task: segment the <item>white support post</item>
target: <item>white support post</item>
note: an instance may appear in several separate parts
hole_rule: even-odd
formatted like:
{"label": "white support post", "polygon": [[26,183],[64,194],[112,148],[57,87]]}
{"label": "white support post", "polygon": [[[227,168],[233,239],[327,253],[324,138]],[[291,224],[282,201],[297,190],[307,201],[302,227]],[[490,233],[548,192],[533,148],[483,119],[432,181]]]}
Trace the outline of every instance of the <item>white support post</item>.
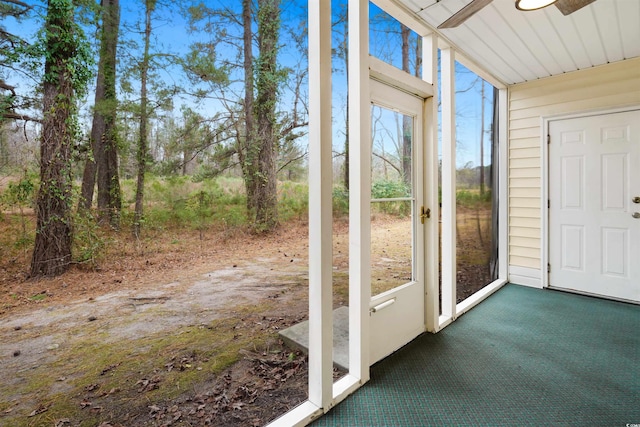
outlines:
{"label": "white support post", "polygon": [[427,99],[425,105],[425,145],[424,156],[426,187],[425,203],[432,213],[430,220],[425,228],[425,242],[426,248],[425,271],[426,288],[425,311],[426,327],[429,332],[437,332],[439,328],[439,228],[438,171],[438,84],[437,61],[438,39],[437,34],[433,33],[422,38],[423,74],[423,79],[434,86],[433,96]]}
{"label": "white support post", "polygon": [[371,273],[370,268],[370,215],[371,157],[369,73],[369,0],[352,0],[348,4],[349,56],[349,130],[350,139],[349,162],[350,171],[349,208],[349,374],[363,383],[369,380],[369,314]]}
{"label": "white support post", "polygon": [[326,411],[331,406],[333,381],[332,374],[333,335],[332,306],[332,136],[331,77],[331,0],[309,0],[309,184],[309,381],[309,402]]}
{"label": "white support post", "polygon": [[440,321],[441,326],[455,319],[456,307],[456,191],[456,159],[455,104],[455,51],[451,48],[441,49],[441,66],[442,146],[442,317]]}
{"label": "white support post", "polygon": [[499,121],[498,125],[499,151],[499,166],[498,170],[499,176],[499,208],[498,253],[499,271],[498,275],[499,279],[507,280],[508,276],[508,206],[509,202],[508,185],[508,123],[509,119],[508,110],[508,89],[503,88],[498,91],[499,100],[497,104]]}
{"label": "white support post", "polygon": [[[423,61],[422,66],[422,70],[423,80],[432,85],[433,85],[434,98],[437,97],[437,88],[438,80],[437,82],[438,70],[437,58],[438,42],[438,36],[435,32],[422,37],[422,57]],[[436,130],[436,136],[437,134],[437,128]]]}

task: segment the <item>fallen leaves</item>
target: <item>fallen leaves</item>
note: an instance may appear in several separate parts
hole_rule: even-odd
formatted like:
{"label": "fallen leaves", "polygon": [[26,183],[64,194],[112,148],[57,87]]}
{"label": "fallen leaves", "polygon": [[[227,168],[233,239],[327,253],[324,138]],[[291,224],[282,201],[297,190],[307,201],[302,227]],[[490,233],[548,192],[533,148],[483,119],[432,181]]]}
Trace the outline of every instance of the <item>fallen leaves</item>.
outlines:
{"label": "fallen leaves", "polygon": [[159,388],[159,384],[162,380],[161,376],[156,375],[149,379],[144,378],[137,381],[135,386],[140,385],[137,392],[142,393],[157,389]]}
{"label": "fallen leaves", "polygon": [[99,389],[100,388],[100,384],[94,383],[96,384],[91,384],[85,387],[84,390],[89,392],[93,392]]}
{"label": "fallen leaves", "polygon": [[117,363],[108,366],[101,371],[100,375],[102,376],[110,372],[119,366],[120,366],[121,363]]}
{"label": "fallen leaves", "polygon": [[41,414],[45,412],[49,409],[50,405],[51,404],[46,405],[42,404],[40,404],[37,408],[30,413],[29,413],[28,417],[33,417],[37,415]]}
{"label": "fallen leaves", "polygon": [[[242,369],[230,369],[218,377],[214,385],[201,393],[170,401],[166,405],[156,404],[148,406],[150,418],[159,425],[170,426],[177,422],[204,426],[208,425],[225,426],[239,425],[260,426],[269,421],[274,408],[279,408],[282,413],[307,397],[303,394],[294,399],[289,393],[293,392],[284,385],[291,380],[306,384],[307,359],[301,353],[283,349],[281,342],[277,350],[266,350],[261,353],[253,351],[243,351]],[[176,370],[179,363],[185,363],[184,358],[176,359],[167,364]],[[278,318],[272,319],[261,318],[264,327],[273,327],[271,320],[277,322]],[[278,403],[279,398],[288,403]]]}
{"label": "fallen leaves", "polygon": [[[198,361],[198,356],[196,352],[192,351],[189,355],[178,358],[178,356],[173,356],[168,363],[164,365],[168,373],[175,369],[182,371],[193,368],[194,364]],[[202,362],[206,362],[210,359],[206,358],[202,358]],[[202,368],[195,368],[200,370]]]}

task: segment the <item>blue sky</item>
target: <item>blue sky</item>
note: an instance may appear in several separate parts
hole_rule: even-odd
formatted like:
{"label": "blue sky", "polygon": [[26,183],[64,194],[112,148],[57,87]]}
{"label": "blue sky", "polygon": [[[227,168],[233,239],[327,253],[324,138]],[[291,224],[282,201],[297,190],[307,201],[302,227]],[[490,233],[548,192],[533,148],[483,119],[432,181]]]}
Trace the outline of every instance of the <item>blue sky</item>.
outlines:
{"label": "blue sky", "polygon": [[[461,143],[458,152],[458,167],[470,162],[477,166],[480,162],[479,155],[480,114],[479,91],[475,88],[457,96],[457,105],[460,111],[458,130],[458,139]],[[173,7],[159,6],[155,31],[157,45],[163,50],[179,54],[187,52],[189,44],[204,36],[187,32],[187,20],[175,9],[174,3],[170,3]],[[335,59],[334,64],[335,71],[333,80],[334,106],[334,149],[341,152],[344,142],[344,122],[346,95],[346,79],[343,60]],[[373,29],[371,33],[371,51],[382,55],[394,65],[400,66],[400,33],[389,34]],[[139,37],[126,30],[141,20],[143,8],[142,0],[121,0],[122,22],[121,39]],[[296,28],[301,26],[300,21],[306,18],[306,0],[294,0],[283,4],[283,24]],[[11,18],[2,23],[9,30],[30,39],[34,35],[39,25],[35,20],[17,23]],[[280,60],[285,65],[293,66],[300,61],[301,52],[287,41],[288,34],[283,30],[283,47],[280,53]],[[240,2],[236,0],[205,1],[210,6],[222,5],[240,11]],[[466,87],[476,77],[467,73],[462,73],[457,80],[458,87]],[[212,115],[214,109],[219,108],[214,101],[203,105],[203,114]],[[485,129],[489,129],[490,109],[491,105],[489,101],[485,106]],[[336,17],[345,6],[343,3],[333,1],[333,12]],[[226,55],[233,56],[236,52],[221,46],[218,53],[221,58]],[[163,77],[169,81],[177,75],[176,70],[166,69]],[[373,21],[382,12],[375,6],[371,4],[371,16]],[[31,2],[41,14],[44,10],[43,2]],[[181,103],[193,103],[189,99],[185,98],[175,103],[175,108],[179,108]],[[287,97],[292,95],[285,93],[285,99],[282,104],[282,108],[287,108]],[[485,149],[485,165],[489,159],[489,150]],[[341,34],[335,33],[334,40],[341,39]],[[383,24],[393,28],[396,24]],[[490,87],[485,88],[490,93]]]}

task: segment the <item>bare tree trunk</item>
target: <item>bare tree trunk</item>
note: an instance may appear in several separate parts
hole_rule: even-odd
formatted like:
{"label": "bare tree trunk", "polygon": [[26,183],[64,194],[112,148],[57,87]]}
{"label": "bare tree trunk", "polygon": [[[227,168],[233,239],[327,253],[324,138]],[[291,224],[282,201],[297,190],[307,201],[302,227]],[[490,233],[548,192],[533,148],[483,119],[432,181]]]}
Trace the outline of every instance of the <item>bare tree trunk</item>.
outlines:
{"label": "bare tree trunk", "polygon": [[415,63],[414,76],[419,77],[421,77],[422,65],[423,61],[422,52],[422,37],[418,37],[415,46]]}
{"label": "bare tree trunk", "polygon": [[[344,179],[344,186],[346,190],[349,190],[349,176],[350,172],[349,155],[349,93],[347,90],[346,110],[345,125],[345,138]],[[345,24],[345,30],[344,37],[342,41],[343,47],[342,52],[343,50],[345,65],[345,70],[347,81],[347,85],[349,80],[349,72],[348,74],[349,66],[348,43],[348,25]]]}
{"label": "bare tree trunk", "polygon": [[118,146],[116,124],[116,58],[120,16],[119,0],[103,0],[104,4],[108,11],[106,14],[104,27],[107,34],[104,38],[106,46],[105,75],[105,97],[107,112],[105,116],[105,130],[103,143],[104,151],[104,164],[106,171],[104,181],[98,180],[98,209],[107,211],[111,226],[119,229],[120,212],[122,207],[120,183],[119,179]]}
{"label": "bare tree trunk", "polygon": [[277,202],[276,149],[277,144],[275,128],[276,118],[276,106],[279,89],[279,79],[277,65],[277,60],[280,24],[280,13],[279,0],[258,0],[259,9],[258,14],[258,44],[260,55],[257,76],[257,95],[255,109],[257,121],[257,130],[256,135],[259,142],[258,173],[252,178],[256,180],[255,206],[256,211],[255,228],[260,231],[270,231],[278,225]]}
{"label": "bare tree trunk", "polygon": [[[410,188],[412,180],[412,143],[413,121],[412,117],[403,115],[402,148],[402,162],[403,178],[406,185]],[[404,25],[401,24],[402,50],[402,70],[410,74],[409,55],[409,43],[410,29]]]}
{"label": "bare tree trunk", "polygon": [[244,138],[240,137],[243,145],[239,151],[240,155],[240,161],[243,171],[247,200],[247,210],[250,217],[254,215],[256,207],[255,202],[256,182],[255,177],[257,170],[258,163],[255,137],[254,122],[255,115],[254,106],[254,89],[253,46],[252,15],[252,0],[242,0],[243,37],[243,44],[244,62],[243,60],[245,93],[244,98],[245,132]]}
{"label": "bare tree trunk", "polygon": [[185,146],[182,151],[183,151],[182,174],[184,176],[191,175],[194,173],[196,166],[196,161],[194,155],[193,149],[189,146]]}
{"label": "bare tree trunk", "polygon": [[[96,126],[92,126],[92,130],[90,139],[91,141],[91,153],[93,154],[87,156],[83,173],[80,197],[78,204],[78,211],[84,211],[88,212],[92,208],[95,187],[97,166],[95,159],[98,154],[99,149],[96,145],[96,142],[93,138],[93,130]],[[99,86],[98,84],[96,87],[96,97],[98,96]]]}
{"label": "bare tree trunk", "polygon": [[76,47],[71,35],[74,31],[73,22],[73,6],[71,0],[65,3],[49,1],[45,29],[47,33],[47,55],[45,63],[45,76],[43,86],[43,117],[40,156],[40,166],[41,182],[36,201],[37,229],[30,273],[31,277],[57,275],[67,271],[71,262],[72,231],[71,208],[71,158],[72,130],[68,124],[75,112],[73,83],[70,66]]}
{"label": "bare tree trunk", "polygon": [[149,54],[151,33],[152,29],[151,24],[151,16],[156,4],[155,0],[146,0],[145,17],[144,48],[143,56],[141,66],[141,92],[140,115],[139,138],[137,157],[138,166],[133,231],[135,237],[139,239],[143,218],[144,184],[149,147],[148,146],[148,108],[147,85],[149,66]]}
{"label": "bare tree trunk", "polygon": [[87,210],[91,208],[97,171],[98,193],[98,207],[101,220],[107,219],[114,228],[119,228],[119,213],[121,209],[121,195],[119,182],[116,133],[115,127],[116,115],[116,90],[115,85],[116,63],[116,54],[120,15],[119,10],[119,0],[102,0],[102,16],[101,45],[97,79],[91,139],[93,158],[88,158],[84,170],[79,208]]}

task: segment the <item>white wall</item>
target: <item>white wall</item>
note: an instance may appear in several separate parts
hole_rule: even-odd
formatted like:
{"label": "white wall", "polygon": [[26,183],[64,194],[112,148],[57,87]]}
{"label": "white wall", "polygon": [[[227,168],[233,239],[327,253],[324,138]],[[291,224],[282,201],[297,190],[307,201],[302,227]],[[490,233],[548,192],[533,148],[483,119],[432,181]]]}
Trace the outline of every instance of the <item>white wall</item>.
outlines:
{"label": "white wall", "polygon": [[623,61],[511,86],[509,90],[509,273],[511,282],[534,286],[542,286],[542,275],[546,274],[541,267],[542,252],[546,237],[541,236],[543,204],[543,152],[541,144],[547,140],[543,136],[543,119],[557,115],[610,109],[619,107],[640,105],[640,57],[631,60]]}

